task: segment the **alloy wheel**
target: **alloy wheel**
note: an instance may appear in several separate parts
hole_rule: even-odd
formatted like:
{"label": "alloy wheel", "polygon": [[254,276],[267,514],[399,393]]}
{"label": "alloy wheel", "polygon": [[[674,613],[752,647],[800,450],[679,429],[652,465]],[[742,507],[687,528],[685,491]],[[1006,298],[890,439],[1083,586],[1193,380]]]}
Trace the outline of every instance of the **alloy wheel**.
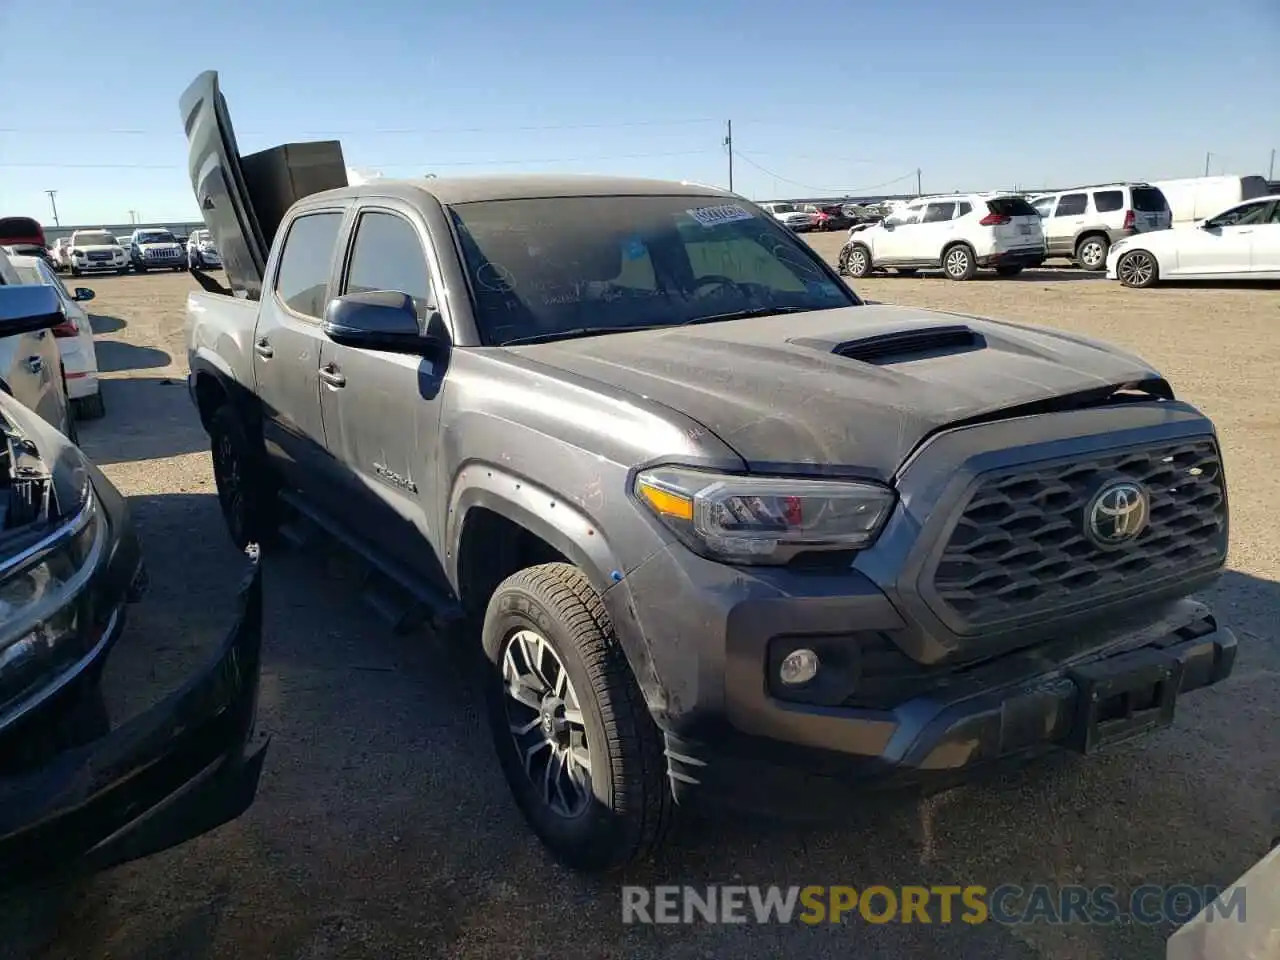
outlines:
{"label": "alloy wheel", "polygon": [[508,726],[524,771],[545,806],[563,818],[578,817],[587,810],[593,797],[591,782],[591,760],[581,702],[560,657],[547,639],[533,629],[521,629],[512,634],[506,643],[502,658],[502,677]]}
{"label": "alloy wheel", "polygon": [[237,543],[244,533],[245,519],[245,510],[243,476],[232,438],[225,433],[220,435],[213,451],[213,462],[216,487],[226,521]]}
{"label": "alloy wheel", "polygon": [[1087,267],[1092,268],[1096,268],[1103,260],[1103,248],[1101,242],[1097,240],[1090,240],[1081,246],[1079,257],[1081,262]]}
{"label": "alloy wheel", "polygon": [[968,269],[969,264],[968,253],[963,247],[956,247],[949,252],[946,259],[946,269],[949,274],[956,277],[964,276]]}
{"label": "alloy wheel", "polygon": [[1154,278],[1155,270],[1155,265],[1151,256],[1141,251],[1135,251],[1124,256],[1117,265],[1117,275],[1123,284],[1133,287],[1142,287],[1150,284]]}

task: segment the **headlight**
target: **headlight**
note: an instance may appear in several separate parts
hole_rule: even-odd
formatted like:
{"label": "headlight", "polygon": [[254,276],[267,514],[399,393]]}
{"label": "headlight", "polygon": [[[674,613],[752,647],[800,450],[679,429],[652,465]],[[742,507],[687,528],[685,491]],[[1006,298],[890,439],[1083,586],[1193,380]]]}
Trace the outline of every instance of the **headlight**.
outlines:
{"label": "headlight", "polygon": [[691,550],[714,559],[739,564],[783,564],[799,553],[820,550],[847,550],[865,547],[875,540],[893,504],[895,495],[888,488],[863,482],[721,475],[680,467],[659,467],[638,473],[633,490],[636,497],[655,513]]}
{"label": "headlight", "polygon": [[86,655],[97,640],[90,631],[80,629],[82,617],[92,613],[79,598],[98,561],[105,541],[105,525],[90,491],[77,514],[47,539],[10,560],[0,570],[0,723],[9,708],[28,698]]}

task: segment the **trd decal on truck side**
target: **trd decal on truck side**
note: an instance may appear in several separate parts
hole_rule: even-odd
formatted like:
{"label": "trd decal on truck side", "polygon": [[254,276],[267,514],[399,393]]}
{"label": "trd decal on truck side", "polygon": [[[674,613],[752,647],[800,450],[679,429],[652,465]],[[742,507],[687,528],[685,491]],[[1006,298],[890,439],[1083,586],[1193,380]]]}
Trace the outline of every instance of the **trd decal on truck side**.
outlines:
{"label": "trd decal on truck side", "polygon": [[373,467],[378,476],[395,485],[414,493],[417,493],[418,488],[413,481],[400,475],[383,465],[378,463],[374,463]]}

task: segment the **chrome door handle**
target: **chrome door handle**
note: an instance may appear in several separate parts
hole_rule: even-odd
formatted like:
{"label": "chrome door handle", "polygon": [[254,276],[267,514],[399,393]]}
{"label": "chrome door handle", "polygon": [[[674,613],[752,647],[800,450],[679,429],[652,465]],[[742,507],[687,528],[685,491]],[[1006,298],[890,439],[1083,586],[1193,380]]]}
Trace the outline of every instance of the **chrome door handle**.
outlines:
{"label": "chrome door handle", "polygon": [[43,369],[43,359],[37,356],[31,356],[26,361],[26,365],[29,371],[33,374],[39,374]]}
{"label": "chrome door handle", "polygon": [[333,388],[343,388],[346,384],[346,380],[345,376],[341,374],[333,364],[329,364],[319,370],[320,379]]}
{"label": "chrome door handle", "polygon": [[264,358],[270,358],[274,355],[274,351],[266,338],[260,338],[254,343],[254,348],[257,353]]}

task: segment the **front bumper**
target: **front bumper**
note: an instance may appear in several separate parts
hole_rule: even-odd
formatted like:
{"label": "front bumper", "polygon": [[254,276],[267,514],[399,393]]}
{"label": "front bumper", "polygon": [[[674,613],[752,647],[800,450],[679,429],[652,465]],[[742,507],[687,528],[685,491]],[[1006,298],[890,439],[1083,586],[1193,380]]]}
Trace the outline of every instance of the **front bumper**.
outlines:
{"label": "front bumper", "polygon": [[114,272],[127,269],[129,265],[128,258],[112,261],[73,261],[72,265],[74,269],[84,273]]}
{"label": "front bumper", "polygon": [[[1202,605],[1185,598],[1216,580],[1226,553],[1225,519],[1211,555],[1151,569],[1147,575],[1081,593],[1068,592],[1046,605],[1015,607],[984,623],[958,613],[938,596],[935,573],[962,507],[994,477],[1022,477],[1027,464],[1105,468],[1111,453],[1201,444],[1213,435],[1211,423],[1186,404],[1165,401],[1031,416],[939,432],[919,448],[894,480],[899,500],[874,546],[821,567],[732,567],[697,556],[679,544],[668,544],[604,592],[604,600],[653,717],[666,737],[671,777],[678,791],[717,792],[741,773],[754,785],[742,795],[760,796],[772,770],[821,775],[842,783],[937,778],[1052,748],[1090,749],[1121,733],[1109,720],[1119,701],[1110,698],[1094,721],[1086,720],[1080,692],[1112,680],[1139,687],[1132,700],[1141,714],[1133,733],[1171,721],[1172,700],[1152,714],[1145,700],[1193,690],[1220,681],[1232,670],[1236,640]],[[780,659],[799,647],[817,651],[822,667],[817,678],[803,689],[784,689],[777,680]],[[1109,660],[1105,668],[1085,668],[1095,660]]]}
{"label": "front bumper", "polygon": [[671,781],[678,799],[726,803],[774,813],[789,812],[805,815],[839,815],[857,794],[870,788],[950,785],[990,770],[1059,749],[1086,754],[1170,725],[1179,695],[1218,683],[1232,673],[1238,640],[1200,605],[1188,602],[1173,615],[1148,629],[1045,670],[1054,655],[1041,648],[1008,658],[1001,671],[1013,676],[1002,684],[987,685],[988,673],[913,699],[888,712],[796,708],[796,725],[842,722],[884,732],[880,752],[870,756],[782,743],[757,736],[733,735],[702,743],[667,733],[666,745]]}
{"label": "front bumper", "polygon": [[216,652],[175,690],[155,699],[142,678],[156,674],[124,667],[146,664],[148,637],[124,631],[126,602],[139,598],[146,576],[124,502],[100,473],[93,471],[99,501],[108,516],[112,543],[88,588],[102,635],[92,651],[38,706],[0,728],[0,886],[17,885],[48,873],[102,869],[169,848],[235,818],[249,806],[255,794],[267,745],[250,746],[256,710],[261,644],[261,582],[256,560],[240,591],[240,610],[234,626]]}

